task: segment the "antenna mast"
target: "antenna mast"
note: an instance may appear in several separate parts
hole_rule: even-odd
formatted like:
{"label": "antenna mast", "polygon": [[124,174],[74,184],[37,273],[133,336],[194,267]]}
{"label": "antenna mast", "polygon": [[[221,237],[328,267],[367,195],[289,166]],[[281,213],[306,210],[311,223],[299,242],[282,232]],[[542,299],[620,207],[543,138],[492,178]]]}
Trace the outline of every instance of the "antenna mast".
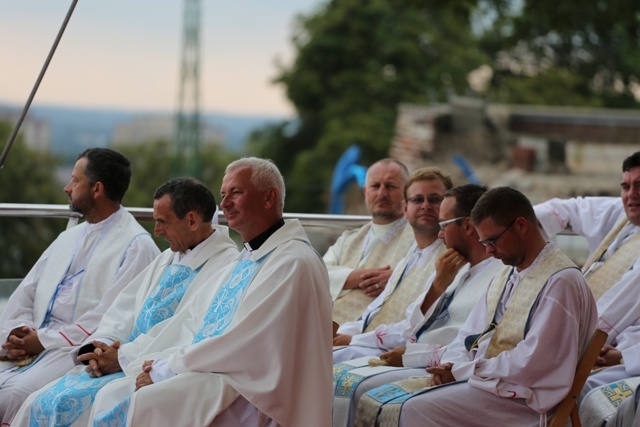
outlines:
{"label": "antenna mast", "polygon": [[200,91],[200,42],[201,0],[184,0],[183,31],[182,39],[178,105],[176,116],[176,126],[174,172],[174,176],[185,175],[201,178],[201,163],[199,154],[202,137]]}

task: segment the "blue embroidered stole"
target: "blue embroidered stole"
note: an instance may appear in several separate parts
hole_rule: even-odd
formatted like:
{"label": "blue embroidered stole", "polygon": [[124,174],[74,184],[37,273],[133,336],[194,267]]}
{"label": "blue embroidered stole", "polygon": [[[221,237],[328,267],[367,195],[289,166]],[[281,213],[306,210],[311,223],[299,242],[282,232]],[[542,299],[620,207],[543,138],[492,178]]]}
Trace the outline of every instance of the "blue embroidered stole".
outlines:
{"label": "blue embroidered stole", "polygon": [[[195,336],[192,343],[196,344],[207,338],[218,336],[223,334],[233,319],[246,290],[259,270],[267,255],[257,261],[245,260],[240,260],[230,275],[226,283],[219,290],[214,298],[210,307],[204,318],[202,326]],[[94,418],[94,427],[125,426],[131,401],[131,394],[112,409],[99,414]]]}
{"label": "blue embroidered stole", "polygon": [[186,291],[199,272],[200,268],[193,270],[187,266],[183,265],[169,265],[166,269],[159,283],[156,287],[153,292],[145,301],[139,313],[129,338],[131,342],[141,334],[145,333],[155,325],[173,316]]}
{"label": "blue embroidered stole", "polygon": [[264,257],[258,261],[244,260],[239,261],[237,265],[231,274],[227,282],[217,293],[206,315],[205,315],[203,324],[193,339],[193,345],[207,338],[222,335],[233,319],[244,293],[253,279],[262,263],[268,257]]}

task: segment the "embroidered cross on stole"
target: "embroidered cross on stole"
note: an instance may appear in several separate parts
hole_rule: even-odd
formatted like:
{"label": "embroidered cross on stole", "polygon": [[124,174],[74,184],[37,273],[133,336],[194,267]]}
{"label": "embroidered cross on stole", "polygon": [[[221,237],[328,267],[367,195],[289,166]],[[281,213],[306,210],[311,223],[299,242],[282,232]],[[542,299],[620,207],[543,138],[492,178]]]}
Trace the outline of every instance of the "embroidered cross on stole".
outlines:
{"label": "embroidered cross on stole", "polygon": [[[370,253],[364,262],[360,264],[364,252],[363,248],[372,224],[368,223],[357,231],[353,237],[343,248],[339,265],[354,269],[359,268],[378,268],[389,265],[394,269],[405,254],[407,249],[414,240],[414,236],[411,226],[403,219],[389,229]],[[355,320],[375,298],[369,297],[361,290],[352,290],[336,300],[333,307],[333,320],[340,324]]]}
{"label": "embroidered cross on stole", "polygon": [[627,272],[638,258],[640,251],[640,231],[631,237],[620,247],[616,250],[612,256],[605,261],[599,266],[590,269],[592,264],[599,261],[609,246],[616,237],[629,222],[625,215],[612,229],[589,258],[582,269],[583,273],[586,272],[585,279],[591,290],[596,301],[620,280],[623,274]]}

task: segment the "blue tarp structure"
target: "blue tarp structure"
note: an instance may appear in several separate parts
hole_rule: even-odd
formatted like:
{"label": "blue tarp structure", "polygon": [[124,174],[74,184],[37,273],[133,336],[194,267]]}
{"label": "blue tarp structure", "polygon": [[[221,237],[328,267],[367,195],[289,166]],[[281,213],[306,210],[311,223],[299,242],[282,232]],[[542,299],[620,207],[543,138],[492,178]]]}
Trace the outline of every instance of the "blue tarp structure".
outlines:
{"label": "blue tarp structure", "polygon": [[454,155],[452,158],[455,164],[460,168],[467,179],[469,183],[473,184],[482,185],[479,179],[475,175],[472,168],[463,156],[459,155]]}
{"label": "blue tarp structure", "polygon": [[362,188],[364,188],[367,168],[358,164],[361,154],[360,148],[356,145],[352,145],[344,152],[338,160],[334,169],[331,186],[331,197],[330,214],[342,214],[344,209],[343,196],[345,191],[354,181]]}

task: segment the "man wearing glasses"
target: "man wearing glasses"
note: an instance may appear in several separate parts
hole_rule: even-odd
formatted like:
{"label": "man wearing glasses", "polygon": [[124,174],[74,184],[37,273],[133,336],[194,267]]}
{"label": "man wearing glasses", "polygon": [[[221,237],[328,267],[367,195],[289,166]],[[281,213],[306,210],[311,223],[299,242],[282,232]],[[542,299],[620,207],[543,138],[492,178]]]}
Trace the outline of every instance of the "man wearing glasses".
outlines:
{"label": "man wearing glasses", "polygon": [[509,187],[497,187],[484,194],[473,209],[471,216],[480,240],[487,252],[509,266],[496,276],[485,295],[475,307],[456,338],[448,347],[439,366],[428,368],[433,385],[449,385],[433,388],[406,401],[402,407],[399,426],[502,425],[535,426],[545,424],[545,419],[566,395],[572,383],[577,362],[595,330],[597,315],[594,299],[579,269],[552,243],[548,243],[538,227],[536,216],[528,199],[521,193]]}
{"label": "man wearing glasses", "polygon": [[385,289],[360,315],[357,320],[341,324],[333,341],[334,346],[347,345],[347,347],[334,350],[334,363],[352,359],[366,355],[377,356],[386,348],[391,349],[385,343],[385,337],[376,333],[378,326],[402,321],[405,310],[423,290],[424,282],[435,270],[435,262],[445,249],[438,235],[439,230],[438,225],[440,206],[443,199],[443,194],[453,187],[451,177],[435,167],[427,167],[416,170],[410,177],[404,189],[405,199],[404,210],[405,216],[412,228],[415,240],[395,269]]}
{"label": "man wearing glasses", "polygon": [[[480,244],[470,217],[471,209],[488,188],[468,183],[451,189],[445,192],[440,208],[439,237],[448,248],[436,262],[436,270],[426,282],[421,293],[406,310],[406,318],[394,324],[381,325],[375,332],[380,338],[380,349],[376,352],[387,366],[368,367],[369,358],[357,359],[341,365],[334,365],[334,377],[340,370],[349,372],[346,376],[340,378],[334,399],[334,427],[354,424],[356,416],[356,407],[360,422],[366,420],[363,424],[373,424],[381,403],[367,397],[361,399],[362,395],[369,390],[375,395],[379,394],[399,396],[407,392],[393,382],[412,377],[421,377],[425,380],[425,367],[438,365],[446,347],[456,336],[474,306],[486,290],[493,277],[503,268],[502,264],[487,254],[484,247]],[[343,392],[347,382],[358,383],[353,377],[362,377],[347,402],[338,394]],[[351,366],[358,368],[348,371]]]}
{"label": "man wearing glasses", "polygon": [[372,221],[358,229],[345,231],[328,250],[323,258],[329,273],[332,299],[334,300],[333,321],[339,324],[355,320],[384,289],[394,268],[406,252],[413,240],[413,233],[403,214],[404,187],[409,175],[406,166],[394,159],[386,158],[375,163],[368,169],[365,183],[364,194],[367,207],[372,216]]}

